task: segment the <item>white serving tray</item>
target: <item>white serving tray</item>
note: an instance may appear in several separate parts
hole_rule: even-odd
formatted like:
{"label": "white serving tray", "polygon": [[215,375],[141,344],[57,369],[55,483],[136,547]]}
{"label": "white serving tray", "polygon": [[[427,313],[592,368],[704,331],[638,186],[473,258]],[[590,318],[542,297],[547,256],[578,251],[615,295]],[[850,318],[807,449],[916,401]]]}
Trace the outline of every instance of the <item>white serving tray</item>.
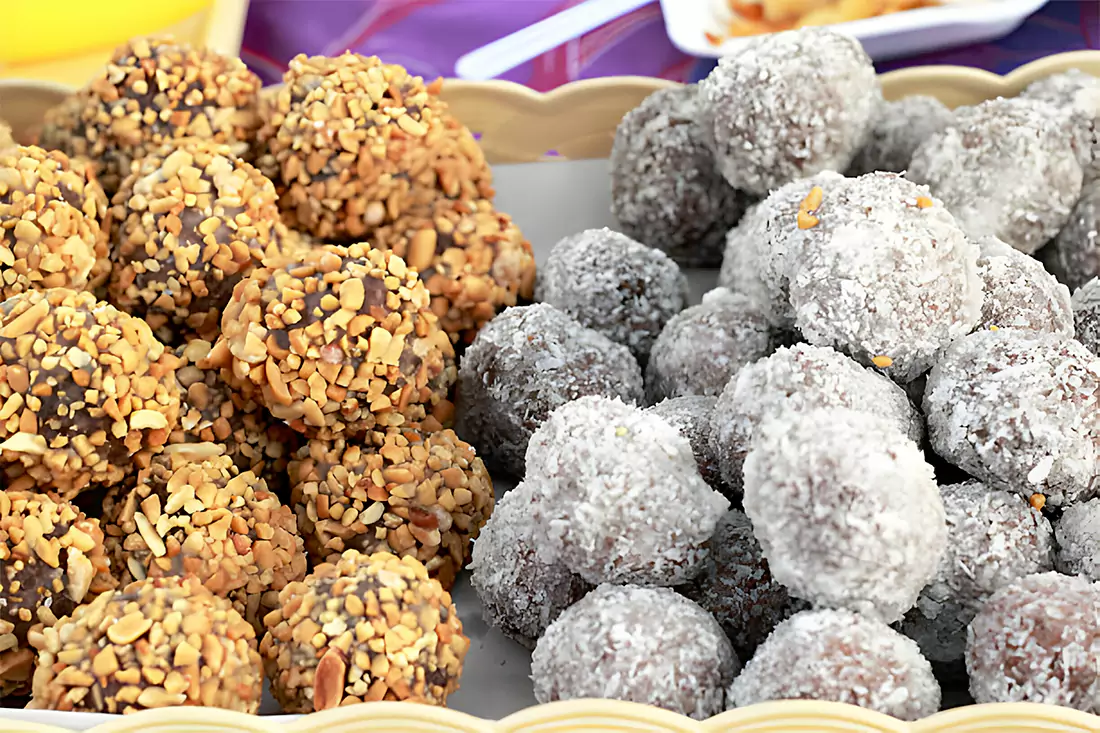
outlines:
{"label": "white serving tray", "polygon": [[[946,0],[942,5],[900,12],[837,25],[836,29],[858,38],[874,60],[888,60],[973,43],[985,42],[1005,36],[1020,26],[1027,17],[1041,8],[1049,0]],[[668,35],[677,48],[692,55],[706,57],[718,57],[734,53],[745,39],[732,38],[717,46],[707,39],[706,32],[720,34],[731,14],[725,0],[661,0]]]}

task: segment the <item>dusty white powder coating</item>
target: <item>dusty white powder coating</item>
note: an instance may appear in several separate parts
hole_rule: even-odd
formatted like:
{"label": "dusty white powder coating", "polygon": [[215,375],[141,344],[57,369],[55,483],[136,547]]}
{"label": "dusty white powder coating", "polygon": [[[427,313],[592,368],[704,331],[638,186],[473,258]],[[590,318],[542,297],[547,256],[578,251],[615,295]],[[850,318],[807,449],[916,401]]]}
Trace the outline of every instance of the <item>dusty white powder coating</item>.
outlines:
{"label": "dusty white powder coating", "polygon": [[901,173],[906,170],[917,148],[928,138],[943,131],[954,119],[953,112],[936,98],[920,95],[913,95],[893,101],[884,101],[878,106],[868,139],[848,168],[847,174],[851,177],[878,171]]}
{"label": "dusty white powder coating", "polygon": [[997,591],[969,626],[966,659],[971,694],[977,703],[1024,702],[1058,705],[1092,713],[1100,711],[1100,588],[1086,579],[1051,572],[1025,577]]}
{"label": "dusty white powder coating", "polygon": [[905,617],[900,630],[916,640],[927,658],[936,662],[962,661],[965,651],[967,626],[987,599],[997,590],[1022,577],[1054,569],[1053,535],[1050,523],[1022,497],[1015,493],[992,489],[978,482],[942,486],[940,491],[947,517],[948,535],[946,549],[935,578],[921,593],[916,606]]}
{"label": "dusty white powder coating", "polygon": [[903,720],[914,721],[938,712],[942,693],[929,665],[914,642],[877,620],[844,610],[816,610],[799,613],[780,624],[731,686],[729,697],[730,707],[741,707],[773,700],[803,699],[846,703],[877,711]]}
{"label": "dusty white powder coating", "polygon": [[1034,493],[1045,494],[1047,503],[1060,507],[1095,495],[1100,445],[1100,360],[1075,340],[1054,335],[1008,329],[978,331],[952,344],[929,375],[923,403],[931,445],[941,457],[992,487],[1017,492],[1027,497]]}
{"label": "dusty white powder coating", "polygon": [[980,251],[978,266],[984,293],[981,319],[976,328],[1014,328],[1055,334],[1067,337],[1074,337],[1074,322],[1069,289],[1048,272],[1038,260],[1015,249],[995,237],[987,236],[978,240]]}
{"label": "dusty white powder coating", "polygon": [[1020,96],[1053,104],[1067,111],[1078,127],[1081,147],[1079,153],[1085,173],[1086,180],[1100,179],[1100,78],[1076,68],[1063,72],[1037,80],[1024,89]]}
{"label": "dusty white powder coating", "polygon": [[1026,253],[1033,253],[1054,237],[1065,223],[1082,189],[1083,173],[1074,147],[1075,131],[1067,116],[1054,106],[1037,100],[999,98],[956,111],[956,122],[942,133],[930,138],[916,151],[908,171],[909,178],[929,185],[973,238],[991,234]]}
{"label": "dusty white powder coating", "polygon": [[818,221],[814,226],[798,230],[798,241],[789,248],[790,299],[795,315],[795,326],[809,343],[834,347],[868,366],[885,356],[890,360],[881,366],[886,375],[903,384],[929,370],[941,348],[973,329],[981,314],[982,286],[977,267],[978,251],[940,201],[932,199],[928,190],[892,173],[876,173],[821,187],[822,200],[813,215]]}
{"label": "dusty white powder coating", "polygon": [[774,577],[796,595],[820,606],[846,608],[893,623],[914,605],[924,586],[933,579],[946,544],[945,512],[933,471],[919,448],[894,423],[871,414],[838,408],[786,413],[758,426],[744,466],[744,506]]}
{"label": "dusty white powder coating", "polygon": [[1058,548],[1056,558],[1057,570],[1068,575],[1080,575],[1094,582],[1100,580],[1100,499],[1093,499],[1066,508],[1055,525],[1055,532]]}
{"label": "dusty white powder coating", "polygon": [[666,321],[686,306],[687,282],[679,267],[664,253],[635,241],[623,234],[605,228],[588,230],[562,239],[552,249],[545,264],[539,269],[535,293],[536,300],[553,305],[581,323],[628,347],[643,363]]}
{"label": "dusty white powder coating", "polygon": [[473,544],[470,581],[482,603],[482,611],[485,622],[529,649],[533,649],[537,640],[560,613],[581,598],[591,586],[559,564],[542,562],[535,548],[534,513],[533,506],[538,494],[527,484],[521,482],[498,502],[490,519]]}
{"label": "dusty white powder coating", "polygon": [[773,334],[768,322],[756,305],[747,297],[719,287],[707,293],[700,304],[686,309],[671,318],[662,330],[651,351],[646,371],[646,389],[649,402],[655,403],[667,398],[691,395],[718,396],[732,377],[744,366],[769,354],[773,348]]}
{"label": "dusty white powder coating", "polygon": [[1077,339],[1094,354],[1100,355],[1100,278],[1094,278],[1078,289],[1072,296],[1072,302],[1076,334]]}
{"label": "dusty white powder coating", "polygon": [[723,513],[729,508],[729,501],[708,486],[700,476],[690,444],[677,429],[657,415],[606,397],[583,397],[556,410],[532,436],[527,453],[527,479],[539,493],[536,517],[545,537],[536,544],[547,562],[559,561],[593,584],[609,582],[667,586],[682,583],[696,576],[706,555],[706,544]]}
{"label": "dusty white powder coating", "polygon": [[659,416],[678,430],[689,442],[702,478],[713,488],[729,498],[734,497],[722,480],[717,456],[712,447],[710,440],[711,420],[717,397],[697,395],[666,399],[648,408],[647,411]]}
{"label": "dusty white powder coating", "polygon": [[831,348],[798,344],[777,349],[774,354],[742,369],[721,394],[712,414],[710,435],[711,447],[717,457],[723,481],[738,493],[742,484],[742,468],[756,429],[761,423],[792,411],[803,412],[819,408],[840,407],[861,411],[885,419],[917,444],[923,439],[923,420],[900,387],[885,377],[862,366]]}
{"label": "dusty white powder coating", "polygon": [[705,610],[669,589],[602,585],[563,613],[540,640],[532,656],[532,676],[535,698],[539,703],[582,698],[605,698],[651,705],[702,720],[725,710],[725,690],[741,666],[721,628]]}
{"label": "dusty white powder coating", "polygon": [[518,476],[523,475],[524,457],[530,435],[553,410],[578,397],[597,393],[641,403],[644,390],[641,370],[627,348],[588,328],[549,305],[537,305],[508,308],[483,328],[463,356],[459,370],[457,410],[459,432],[476,446],[482,458]]}
{"label": "dusty white powder coating", "polygon": [[856,40],[832,31],[815,28],[747,38],[737,53],[720,59],[716,68],[700,85],[704,129],[725,179],[736,188],[762,196],[787,183],[826,170],[845,170],[866,139],[871,121],[881,97],[871,61]]}
{"label": "dusty white powder coating", "polygon": [[1085,186],[1066,224],[1051,243],[1040,251],[1039,256],[1049,271],[1073,291],[1100,274],[1100,179]]}
{"label": "dusty white powder coating", "polygon": [[705,142],[699,121],[698,86],[688,85],[654,92],[638,107],[626,114],[618,126],[610,157],[612,212],[625,233],[639,241],[664,251],[677,262],[687,267],[717,267],[721,261],[725,234],[740,219],[750,199],[730,186],[717,170],[713,156]]}

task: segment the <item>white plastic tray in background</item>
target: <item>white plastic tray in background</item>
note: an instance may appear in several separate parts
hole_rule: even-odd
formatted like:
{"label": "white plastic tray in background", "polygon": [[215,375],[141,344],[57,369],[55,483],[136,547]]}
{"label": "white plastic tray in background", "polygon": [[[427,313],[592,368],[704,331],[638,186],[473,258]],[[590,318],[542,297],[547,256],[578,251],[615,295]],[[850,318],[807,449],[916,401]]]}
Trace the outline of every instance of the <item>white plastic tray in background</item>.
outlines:
{"label": "white plastic tray in background", "polygon": [[[942,5],[905,11],[837,25],[836,29],[859,39],[870,56],[877,61],[905,57],[952,47],[989,41],[1008,35],[1022,24],[1025,19],[1046,4],[1047,0],[944,0]],[[732,38],[717,46],[710,42],[705,34],[709,32],[720,36],[731,13],[725,0],[661,0],[668,35],[675,46],[688,54],[705,57],[718,57],[734,53],[744,39]]]}

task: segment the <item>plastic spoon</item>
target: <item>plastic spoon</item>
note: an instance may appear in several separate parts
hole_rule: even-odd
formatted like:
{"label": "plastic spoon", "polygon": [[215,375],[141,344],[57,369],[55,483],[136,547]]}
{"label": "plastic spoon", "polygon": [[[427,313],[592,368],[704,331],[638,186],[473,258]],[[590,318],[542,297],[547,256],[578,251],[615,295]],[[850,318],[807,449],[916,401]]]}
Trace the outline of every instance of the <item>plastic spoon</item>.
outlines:
{"label": "plastic spoon", "polygon": [[495,78],[508,71],[587,32],[645,5],[654,0],[588,0],[466,54],[457,60],[455,67],[456,75],[460,78],[470,80],[487,80]]}

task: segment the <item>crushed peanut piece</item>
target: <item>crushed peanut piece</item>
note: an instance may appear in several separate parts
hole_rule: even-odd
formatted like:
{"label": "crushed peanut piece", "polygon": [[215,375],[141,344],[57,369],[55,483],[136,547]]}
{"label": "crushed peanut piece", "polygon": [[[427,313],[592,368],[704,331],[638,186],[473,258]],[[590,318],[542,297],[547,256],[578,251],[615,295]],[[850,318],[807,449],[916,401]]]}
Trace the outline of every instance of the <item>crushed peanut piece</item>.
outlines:
{"label": "crushed peanut piece", "polygon": [[1043,509],[1046,503],[1046,496],[1040,493],[1033,493],[1029,498],[1029,503],[1033,509],[1040,511]]}
{"label": "crushed peanut piece", "polygon": [[882,368],[886,368],[893,365],[893,360],[891,357],[884,355],[877,355],[872,358],[872,363],[876,366]]}

